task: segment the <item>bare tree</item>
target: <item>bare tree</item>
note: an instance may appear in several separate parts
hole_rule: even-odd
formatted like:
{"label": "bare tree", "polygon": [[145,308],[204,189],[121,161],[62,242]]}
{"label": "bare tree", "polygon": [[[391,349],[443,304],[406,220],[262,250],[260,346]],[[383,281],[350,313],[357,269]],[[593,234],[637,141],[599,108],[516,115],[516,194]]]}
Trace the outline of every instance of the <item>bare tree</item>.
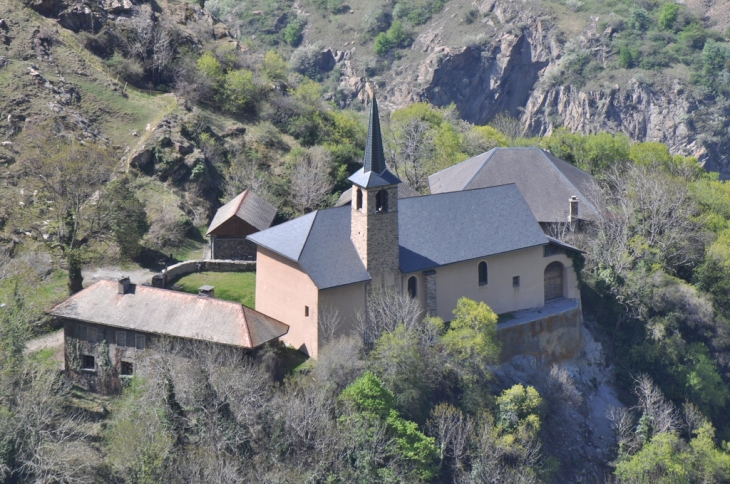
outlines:
{"label": "bare tree", "polygon": [[428,184],[428,173],[427,165],[433,156],[435,150],[430,126],[428,122],[420,118],[410,117],[403,123],[396,123],[388,118],[385,133],[387,151],[389,164],[397,176],[419,192],[425,191]]}
{"label": "bare tree", "polygon": [[633,454],[638,449],[639,443],[635,433],[635,421],[629,410],[624,407],[618,407],[610,406],[607,412],[606,417],[612,422],[611,426],[616,436],[620,454]]}
{"label": "bare tree", "polygon": [[125,33],[121,38],[127,52],[141,60],[145,69],[152,75],[152,81],[157,84],[161,79],[163,71],[169,68],[174,55],[174,27],[161,22],[155,22],[153,12],[150,6],[144,5],[134,9],[132,15],[126,23],[127,29]]}
{"label": "bare tree", "polygon": [[409,330],[414,329],[422,323],[423,309],[418,298],[411,298],[408,294],[393,288],[375,287],[368,292],[365,310],[357,313],[357,329],[366,344],[370,344],[379,338],[383,332],[393,332],[398,325],[402,324]]}
{"label": "bare tree", "polygon": [[301,212],[307,213],[319,207],[330,193],[334,186],[331,175],[332,165],[332,156],[323,146],[315,146],[305,151],[295,163],[291,171],[291,196],[294,207]]}
{"label": "bare tree", "polygon": [[340,327],[341,327],[342,321],[339,311],[335,306],[329,304],[322,307],[319,311],[317,321],[319,328],[320,341],[323,346],[328,344],[332,339]]}
{"label": "bare tree", "polygon": [[503,111],[495,116],[489,124],[500,132],[511,141],[513,141],[524,134],[524,129],[519,120],[506,111]]}
{"label": "bare tree", "polygon": [[440,459],[442,463],[449,459],[456,475],[462,474],[468,461],[469,445],[474,436],[474,421],[458,409],[448,404],[441,404],[434,407],[427,425],[430,434],[434,436],[439,447]]}
{"label": "bare tree", "polygon": [[634,392],[639,400],[637,409],[650,418],[653,433],[677,432],[681,427],[681,421],[679,413],[675,406],[665,398],[661,391],[654,383],[648,375],[641,375],[635,379]]}

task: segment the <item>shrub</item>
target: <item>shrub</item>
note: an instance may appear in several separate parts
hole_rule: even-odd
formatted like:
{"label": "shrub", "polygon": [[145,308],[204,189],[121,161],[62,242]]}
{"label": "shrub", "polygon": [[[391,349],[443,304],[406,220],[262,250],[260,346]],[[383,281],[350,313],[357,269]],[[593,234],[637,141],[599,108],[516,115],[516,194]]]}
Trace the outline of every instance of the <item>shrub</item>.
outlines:
{"label": "shrub", "polygon": [[627,69],[633,67],[633,57],[629,48],[625,46],[621,46],[619,53],[619,63],[620,67]]}
{"label": "shrub", "polygon": [[118,53],[114,53],[114,55],[105,63],[113,72],[126,81],[134,85],[139,85],[144,78],[145,74],[142,64],[137,59],[131,58],[126,58]]}
{"label": "shrub", "polygon": [[679,11],[679,5],[672,3],[666,3],[662,8],[659,15],[658,22],[659,27],[664,30],[672,30],[677,20],[678,15]]}
{"label": "shrub", "polygon": [[286,26],[283,33],[285,42],[293,47],[297,47],[301,43],[303,36],[303,32],[306,22],[301,20],[297,19]]}
{"label": "shrub", "polygon": [[651,23],[651,19],[646,9],[639,7],[635,5],[632,5],[629,11],[629,28],[636,31],[644,31],[648,29]]}
{"label": "shrub", "polygon": [[246,110],[250,109],[254,106],[256,97],[258,93],[258,87],[255,82],[253,72],[242,69],[240,70],[230,71],[226,74],[223,86],[223,94],[224,102],[223,109],[227,111],[234,112]]}
{"label": "shrub", "polygon": [[288,66],[285,60],[274,50],[270,50],[265,55],[261,65],[261,68],[265,76],[272,81],[282,81],[286,80],[288,72]]}
{"label": "shrub", "polygon": [[363,32],[369,36],[373,36],[388,29],[391,23],[391,15],[382,7],[378,7],[378,8],[364,16],[362,23]]}
{"label": "shrub", "polygon": [[404,27],[402,21],[395,21],[388,30],[387,32],[379,34],[375,39],[374,48],[376,55],[383,56],[394,48],[403,48],[408,46],[413,40],[412,34]]}
{"label": "shrub", "polygon": [[319,71],[317,64],[321,50],[319,43],[304,47],[300,47],[293,52],[289,62],[290,68],[295,71],[310,78],[315,79],[319,78]]}

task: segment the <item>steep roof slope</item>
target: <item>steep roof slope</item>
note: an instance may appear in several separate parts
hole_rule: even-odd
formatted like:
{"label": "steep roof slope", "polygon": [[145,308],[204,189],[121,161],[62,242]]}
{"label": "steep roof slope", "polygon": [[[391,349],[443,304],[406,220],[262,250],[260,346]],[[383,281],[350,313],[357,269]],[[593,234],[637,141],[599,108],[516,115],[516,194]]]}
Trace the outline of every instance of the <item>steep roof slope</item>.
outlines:
{"label": "steep roof slope", "polygon": [[259,230],[263,230],[270,227],[276,215],[276,208],[264,199],[249,190],[245,190],[223,206],[219,208],[214,217],[206,234],[209,235],[213,232],[225,222],[235,216],[248,223]]}
{"label": "steep roof slope", "polygon": [[428,178],[432,194],[496,186],[511,183],[516,184],[536,218],[540,222],[567,222],[570,196],[576,195],[580,201],[579,217],[586,220],[594,220],[601,217],[592,203],[596,196],[597,184],[593,177],[574,166],[538,148],[496,148],[441,171]]}
{"label": "steep roof slope", "polygon": [[118,294],[118,282],[109,280],[101,280],[67,299],[47,312],[54,316],[162,335],[208,341],[247,348],[254,348],[287,333],[289,326],[238,303],[142,285],[130,285],[124,295]]}

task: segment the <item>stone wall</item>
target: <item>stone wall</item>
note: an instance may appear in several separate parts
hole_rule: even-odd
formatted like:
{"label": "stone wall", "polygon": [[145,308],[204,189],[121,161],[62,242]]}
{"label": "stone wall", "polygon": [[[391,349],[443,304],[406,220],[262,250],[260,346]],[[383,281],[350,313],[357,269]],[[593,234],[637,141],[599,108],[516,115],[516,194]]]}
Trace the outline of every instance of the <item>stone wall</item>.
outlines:
{"label": "stone wall", "polygon": [[256,261],[256,256],[257,248],[256,244],[243,237],[235,237],[228,238],[216,236],[212,244],[213,248],[211,256],[212,259],[229,260],[235,260]]}
{"label": "stone wall", "polygon": [[583,342],[581,308],[579,306],[569,310],[518,325],[506,325],[498,329],[498,336],[502,345],[501,362],[508,362],[516,355],[530,355],[536,358],[539,362],[546,363],[571,359],[579,355]]}
{"label": "stone wall", "polygon": [[[168,267],[167,272],[168,282],[178,277],[195,272],[256,272],[256,261],[218,260],[189,260]],[[153,276],[152,285],[157,287],[161,286],[164,278],[164,272]]]}

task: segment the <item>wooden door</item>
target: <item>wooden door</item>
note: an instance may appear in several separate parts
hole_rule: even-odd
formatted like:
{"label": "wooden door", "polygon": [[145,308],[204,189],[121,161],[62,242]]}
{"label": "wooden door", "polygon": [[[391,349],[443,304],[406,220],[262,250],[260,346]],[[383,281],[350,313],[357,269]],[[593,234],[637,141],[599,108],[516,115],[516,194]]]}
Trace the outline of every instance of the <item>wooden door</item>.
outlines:
{"label": "wooden door", "polygon": [[545,301],[547,301],[558,298],[563,297],[563,278],[564,268],[562,263],[556,261],[547,266],[544,273],[544,289]]}

